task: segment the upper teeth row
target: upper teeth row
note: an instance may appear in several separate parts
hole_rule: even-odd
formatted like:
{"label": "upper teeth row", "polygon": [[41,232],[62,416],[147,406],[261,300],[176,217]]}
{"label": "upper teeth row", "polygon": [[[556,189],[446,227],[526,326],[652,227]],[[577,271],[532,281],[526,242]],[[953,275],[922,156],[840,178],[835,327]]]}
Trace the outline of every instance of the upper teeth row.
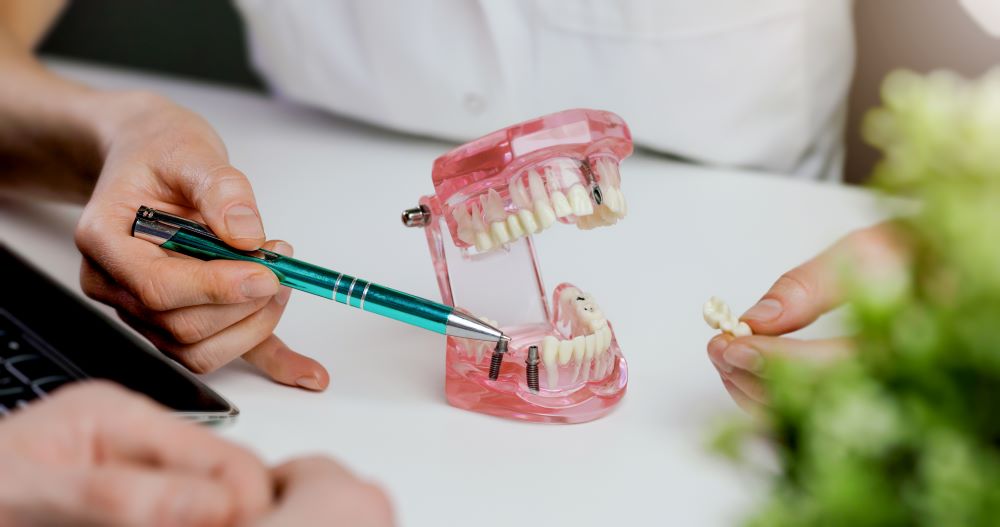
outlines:
{"label": "upper teeth row", "polygon": [[739,320],[732,313],[728,305],[720,299],[713,296],[703,305],[703,317],[707,324],[714,329],[719,329],[736,337],[752,336],[752,330],[748,324]]}
{"label": "upper teeth row", "polygon": [[[612,224],[626,215],[627,208],[620,186],[620,177],[616,163],[606,159],[598,159],[593,169],[598,173],[602,203],[596,207],[591,200],[591,193],[579,182],[582,177],[579,166],[568,159],[557,159],[544,168],[544,179],[538,168],[529,170],[526,177],[513,178],[507,187],[514,211],[507,213],[504,200],[496,189],[491,189],[468,207],[460,204],[451,211],[456,222],[458,239],[470,245],[474,245],[478,252],[485,252],[531,234],[542,231],[554,224],[558,219],[576,217],[577,226],[583,229]],[[565,188],[565,181],[573,182]]]}

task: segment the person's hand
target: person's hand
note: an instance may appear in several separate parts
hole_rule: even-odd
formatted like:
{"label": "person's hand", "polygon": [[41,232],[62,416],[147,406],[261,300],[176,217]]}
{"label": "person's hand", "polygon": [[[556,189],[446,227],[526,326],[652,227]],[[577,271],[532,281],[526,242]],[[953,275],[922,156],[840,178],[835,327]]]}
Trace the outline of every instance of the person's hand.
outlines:
{"label": "person's hand", "polygon": [[245,175],[230,165],[224,145],[210,126],[200,117],[157,96],[144,93],[104,94],[92,113],[100,117],[96,126],[105,159],[102,172],[77,228],[76,242],[84,257],[81,272],[81,288],[90,297],[113,306],[122,318],[160,348],[191,370],[199,373],[210,372],[240,355],[280,383],[322,391],[329,383],[328,373],[318,362],[290,350],[273,332],[289,298],[290,289],[280,287],[274,273],[255,263],[232,261],[205,261],[179,256],[129,234],[137,207],[146,205],[204,222],[227,243],[244,251],[262,247],[290,256],[292,248],[282,241],[267,242],[251,186]]}
{"label": "person's hand", "polygon": [[0,525],[226,526],[260,517],[272,508],[273,485],[267,469],[251,452],[218,437],[208,429],[178,419],[146,399],[107,383],[91,382],[65,387],[49,398],[18,411],[0,421]]}
{"label": "person's hand", "polygon": [[768,395],[760,378],[768,358],[778,356],[817,361],[834,360],[852,351],[852,340],[848,338],[801,340],[781,336],[809,325],[822,315],[844,302],[845,280],[853,272],[866,283],[877,283],[880,279],[897,274],[906,262],[905,244],[891,224],[886,223],[853,232],[816,257],[782,275],[753,307],[740,317],[754,332],[753,336],[738,338],[725,334],[718,335],[708,342],[708,355],[721,377],[727,391],[740,407],[752,413],[768,402]]}
{"label": "person's hand", "polygon": [[293,460],[271,470],[276,486],[276,503],[272,511],[261,519],[250,523],[253,527],[314,526],[342,525],[356,527],[390,527],[395,524],[390,503],[385,494],[376,486],[361,481],[344,468],[330,459],[321,457],[311,457]]}

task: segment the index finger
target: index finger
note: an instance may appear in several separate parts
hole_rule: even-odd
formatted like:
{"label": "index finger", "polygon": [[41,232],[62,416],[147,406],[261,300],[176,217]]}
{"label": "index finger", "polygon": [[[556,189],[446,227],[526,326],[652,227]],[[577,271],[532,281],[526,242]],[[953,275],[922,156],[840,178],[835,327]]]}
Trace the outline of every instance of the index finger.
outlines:
{"label": "index finger", "polygon": [[851,233],[817,256],[781,276],[754,306],[741,316],[740,320],[747,322],[755,334],[768,335],[780,335],[800,329],[810,324],[823,314],[843,303],[845,296],[845,278],[861,278],[898,272],[904,266],[905,250],[902,241],[888,222]]}
{"label": "index finger", "polygon": [[125,207],[113,215],[103,215],[83,219],[77,233],[77,244],[86,257],[150,309],[160,311],[205,304],[220,304],[239,303],[275,295],[279,289],[277,277],[265,267],[249,262],[217,260],[207,261],[172,256],[164,249],[148,241],[132,237],[128,231],[135,211]]}

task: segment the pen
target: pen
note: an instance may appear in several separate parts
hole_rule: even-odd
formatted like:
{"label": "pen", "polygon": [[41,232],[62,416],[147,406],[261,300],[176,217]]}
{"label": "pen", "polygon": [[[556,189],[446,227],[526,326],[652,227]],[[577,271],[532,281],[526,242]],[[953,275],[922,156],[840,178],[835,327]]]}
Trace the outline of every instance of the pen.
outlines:
{"label": "pen", "polygon": [[251,251],[242,251],[228,246],[205,225],[142,205],[137,211],[132,228],[132,235],[156,244],[166,249],[203,260],[241,260],[261,264],[274,272],[282,285],[329,299],[445,335],[500,343],[509,339],[500,330],[450,306],[412,295],[361,279],[262,249]]}

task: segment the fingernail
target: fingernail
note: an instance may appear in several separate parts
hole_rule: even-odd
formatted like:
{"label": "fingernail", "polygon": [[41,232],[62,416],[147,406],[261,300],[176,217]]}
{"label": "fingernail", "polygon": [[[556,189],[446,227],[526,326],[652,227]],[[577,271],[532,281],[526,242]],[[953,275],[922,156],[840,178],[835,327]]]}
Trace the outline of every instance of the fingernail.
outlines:
{"label": "fingernail", "polygon": [[738,343],[733,343],[723,352],[723,357],[726,362],[733,367],[756,373],[759,373],[763,368],[763,359],[759,352],[744,344]]}
{"label": "fingernail", "polygon": [[[711,340],[708,347],[708,350],[710,358],[721,357],[724,351],[730,343],[722,336],[720,335]],[[732,373],[732,368],[730,365],[723,361],[715,364],[726,373]]]}
{"label": "fingernail", "polygon": [[767,322],[775,319],[780,316],[783,310],[782,304],[777,300],[768,298],[760,300],[739,318],[763,322]]}
{"label": "fingernail", "polygon": [[293,247],[286,242],[282,241],[276,241],[274,247],[273,252],[280,254],[284,256],[293,256]]}
{"label": "fingernail", "polygon": [[229,208],[225,215],[226,226],[231,237],[239,239],[255,239],[264,238],[264,233],[260,220],[256,212],[248,206],[242,205],[236,205]]}
{"label": "fingernail", "polygon": [[267,273],[257,273],[245,279],[241,285],[241,290],[243,295],[249,298],[261,298],[275,295],[278,291],[275,284],[276,280]]}
{"label": "fingernail", "polygon": [[296,384],[301,387],[311,390],[316,391],[320,391],[321,387],[318,381],[315,377],[311,376],[306,376],[300,378],[296,380]]}

